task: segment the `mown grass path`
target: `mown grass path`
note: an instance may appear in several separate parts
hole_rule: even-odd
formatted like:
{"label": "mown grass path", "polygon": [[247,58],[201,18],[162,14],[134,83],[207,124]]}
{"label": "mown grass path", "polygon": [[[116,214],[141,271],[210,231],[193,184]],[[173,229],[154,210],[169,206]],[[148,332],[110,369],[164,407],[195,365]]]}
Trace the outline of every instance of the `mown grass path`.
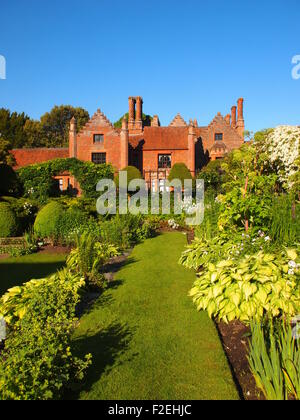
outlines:
{"label": "mown grass path", "polygon": [[76,397],[83,399],[184,399],[237,399],[238,395],[215,326],[205,313],[198,313],[187,294],[195,278],[195,274],[178,265],[178,259],[187,241],[182,233],[170,233],[156,237],[136,247],[127,263],[118,273],[113,287],[106,291],[82,319],[74,337],[74,345],[80,355],[89,352],[93,353],[93,364],[82,388]]}

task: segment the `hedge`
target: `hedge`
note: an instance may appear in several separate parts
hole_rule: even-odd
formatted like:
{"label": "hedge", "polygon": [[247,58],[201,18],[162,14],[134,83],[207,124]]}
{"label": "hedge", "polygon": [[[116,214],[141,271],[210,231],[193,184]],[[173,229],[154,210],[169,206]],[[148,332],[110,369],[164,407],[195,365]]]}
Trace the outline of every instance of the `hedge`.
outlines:
{"label": "hedge", "polygon": [[1,201],[0,206],[0,237],[3,238],[12,237],[17,235],[19,229],[16,215],[9,204]]}
{"label": "hedge", "polygon": [[114,174],[113,167],[109,164],[97,165],[91,162],[84,162],[74,158],[69,158],[65,159],[57,159],[43,163],[31,165],[18,170],[18,174],[21,182],[23,185],[25,196],[29,196],[41,200],[45,200],[50,197],[58,196],[60,194],[57,182],[53,177],[65,172],[67,172],[76,179],[79,183],[84,196],[92,198],[97,198],[96,186],[99,180],[106,178],[113,179]]}

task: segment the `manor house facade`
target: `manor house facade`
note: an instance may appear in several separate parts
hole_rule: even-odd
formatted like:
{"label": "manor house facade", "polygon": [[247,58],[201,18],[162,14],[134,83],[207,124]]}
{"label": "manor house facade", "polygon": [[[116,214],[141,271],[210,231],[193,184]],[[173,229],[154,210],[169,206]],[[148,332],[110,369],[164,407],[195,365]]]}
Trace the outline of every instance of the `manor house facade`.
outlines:
{"label": "manor house facade", "polygon": [[[96,164],[111,163],[116,172],[130,165],[137,167],[141,171],[150,188],[157,189],[163,189],[171,167],[176,163],[185,163],[193,175],[211,160],[221,159],[230,151],[241,146],[244,142],[244,135],[245,125],[243,111],[243,101],[241,97],[237,102],[237,106],[232,106],[231,113],[223,117],[219,112],[208,126],[199,126],[197,120],[190,120],[188,124],[178,113],[167,128],[162,126],[156,114],[148,124],[143,119],[143,97],[129,97],[129,119],[123,119],[122,128],[116,128],[99,108],[78,134],[74,117],[70,122],[69,147],[61,149],[17,149],[13,151],[16,161],[16,167],[20,167],[35,163],[44,162],[52,159],[72,157],[85,161],[91,161]],[[67,174],[63,174],[58,178],[62,190],[74,185],[75,181]]]}

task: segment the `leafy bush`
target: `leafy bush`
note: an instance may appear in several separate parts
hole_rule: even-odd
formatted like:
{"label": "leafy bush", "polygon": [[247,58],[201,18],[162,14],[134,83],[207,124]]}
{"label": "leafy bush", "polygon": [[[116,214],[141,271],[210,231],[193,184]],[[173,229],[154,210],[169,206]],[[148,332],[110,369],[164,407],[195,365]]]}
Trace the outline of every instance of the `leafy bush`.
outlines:
{"label": "leafy bush", "polygon": [[64,215],[64,210],[62,206],[58,203],[54,202],[50,202],[40,210],[35,221],[34,226],[34,232],[41,238],[47,238],[52,239],[56,238],[58,226],[60,222]]}
{"label": "leafy bush", "polygon": [[205,187],[206,191],[209,191],[211,189],[216,192],[216,193],[221,191],[222,187],[222,169],[221,167],[222,163],[220,160],[210,161],[207,166],[203,168],[196,178],[200,179],[204,179]]}
{"label": "leafy bush", "polygon": [[72,250],[67,260],[67,265],[71,272],[78,274],[84,278],[90,288],[100,288],[103,286],[104,278],[100,271],[103,266],[107,263],[110,258],[118,255],[119,253],[117,248],[113,245],[106,243],[95,242],[95,239],[93,235],[86,232],[77,238],[77,245],[76,249]]}
{"label": "leafy bush", "polygon": [[4,202],[9,203],[12,209],[15,213],[17,217],[20,232],[20,234],[25,232],[31,229],[34,223],[39,207],[37,203],[33,200],[23,198],[19,198],[9,197],[6,196],[1,198]]}
{"label": "leafy bush", "polygon": [[258,386],[264,394],[267,400],[286,400],[290,397],[300,400],[300,347],[293,333],[293,325],[289,322],[279,321],[274,323],[270,321],[265,325],[251,323],[251,336],[249,357],[248,357],[251,370]]}
{"label": "leafy bush", "polygon": [[105,242],[112,243],[123,250],[130,248],[136,244],[146,239],[154,236],[157,226],[155,219],[147,218],[141,215],[133,215],[130,214],[126,215],[117,215],[109,221],[102,222],[100,225],[100,237]]}
{"label": "leafy bush", "polygon": [[184,187],[184,181],[187,180],[191,180],[193,179],[190,171],[187,166],[183,163],[176,163],[172,168],[169,175],[168,179],[170,182],[177,179],[181,181],[181,182]]}
{"label": "leafy bush", "polygon": [[79,301],[79,292],[84,284],[82,279],[66,270],[63,270],[48,278],[41,280],[34,280],[20,287],[16,287],[8,291],[0,300],[0,313],[5,319],[8,325],[8,334],[4,349],[0,356],[0,399],[7,400],[33,400],[52,399],[60,397],[64,388],[74,381],[83,379],[84,373],[90,364],[91,356],[87,355],[84,360],[74,357],[71,350],[71,335],[76,324],[75,311],[76,306]]}
{"label": "leafy bush", "polygon": [[16,236],[18,234],[19,228],[16,215],[9,204],[4,202],[0,202],[0,237],[4,238]]}
{"label": "leafy bush", "polygon": [[234,187],[224,196],[218,196],[218,200],[220,203],[220,215],[218,223],[220,230],[229,229],[233,227],[239,227],[262,229],[270,225],[271,210],[277,176],[262,176],[248,177],[248,185],[246,190],[245,187]]}
{"label": "leafy bush", "polygon": [[190,295],[199,310],[207,310],[209,316],[228,322],[238,319],[247,322],[253,319],[260,320],[267,313],[274,317],[281,315],[293,316],[300,312],[300,283],[299,256],[295,250],[290,249],[284,252],[272,255],[261,252],[251,256],[247,256],[238,261],[230,260],[223,260],[216,264],[209,263],[207,271],[199,273]]}

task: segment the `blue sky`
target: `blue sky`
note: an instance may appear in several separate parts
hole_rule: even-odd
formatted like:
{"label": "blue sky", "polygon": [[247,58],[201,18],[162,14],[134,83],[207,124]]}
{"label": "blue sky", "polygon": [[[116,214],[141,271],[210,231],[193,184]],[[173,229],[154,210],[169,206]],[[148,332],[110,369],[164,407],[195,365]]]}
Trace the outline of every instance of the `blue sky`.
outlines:
{"label": "blue sky", "polygon": [[206,1],[198,0],[152,0],[147,2],[139,0],[42,0],[1,0],[0,54],[7,58],[7,80],[0,80],[0,106],[19,112],[23,111],[33,118],[38,118],[56,104],[69,104],[86,108],[92,114],[99,106],[113,122],[117,120],[128,108],[127,96],[141,95],[144,99],[144,112],[151,114],[158,114],[163,124],[167,125],[178,111],[186,118],[197,118],[200,125],[207,125],[219,110],[224,116],[239,97],[245,97],[245,116],[247,129],[256,130],[281,124],[300,124],[300,81],[291,78],[292,56],[300,54],[300,34],[299,30],[300,0],[225,0]]}

